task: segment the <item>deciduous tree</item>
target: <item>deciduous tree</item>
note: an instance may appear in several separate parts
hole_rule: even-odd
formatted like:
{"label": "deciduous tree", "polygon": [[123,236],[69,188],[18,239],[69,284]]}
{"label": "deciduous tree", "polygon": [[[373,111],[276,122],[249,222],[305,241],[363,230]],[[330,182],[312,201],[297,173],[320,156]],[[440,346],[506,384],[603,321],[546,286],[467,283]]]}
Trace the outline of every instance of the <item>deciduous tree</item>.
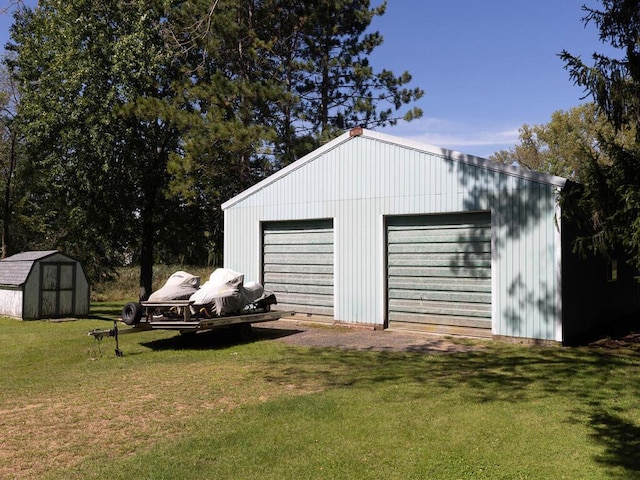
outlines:
{"label": "deciduous tree", "polygon": [[493,160],[508,164],[515,164],[528,169],[572,179],[579,182],[586,178],[585,170],[590,168],[590,163],[595,161],[599,165],[608,165],[610,162],[606,153],[601,147],[602,141],[624,145],[632,144],[634,136],[626,129],[616,133],[603,114],[599,113],[593,103],[586,103],[565,111],[554,112],[549,123],[540,125],[523,125],[520,129],[520,143],[508,150],[500,150],[489,157]]}
{"label": "deciduous tree", "polygon": [[47,214],[42,217],[47,226],[49,248],[59,247],[85,261],[93,276],[101,268],[121,261],[121,255],[133,239],[139,239],[142,298],[150,293],[155,226],[160,216],[159,193],[166,182],[166,164],[170,150],[177,141],[170,126],[163,118],[138,115],[135,105],[139,98],[148,97],[162,98],[171,87],[162,39],[158,26],[162,13],[152,2],[122,0],[109,2],[42,0],[35,9],[23,8],[16,13],[9,48],[16,56],[8,63],[20,87],[20,120],[33,172],[41,178],[39,199]]}
{"label": "deciduous tree", "polygon": [[408,107],[422,95],[422,90],[408,88],[409,73],[397,76],[385,69],[376,74],[367,57],[383,41],[380,33],[366,33],[372,18],[384,12],[385,5],[373,9],[366,0],[331,0],[295,2],[291,0],[187,0],[179,2],[126,0],[108,2],[41,0],[35,9],[24,8],[16,15],[9,48],[17,56],[9,63],[21,93],[20,117],[30,160],[28,166],[41,183],[31,195],[37,195],[48,237],[41,242],[60,247],[96,267],[121,261],[123,253],[134,253],[141,266],[141,299],[151,292],[151,265],[160,258],[220,263],[222,248],[222,202],[346,128],[358,125],[373,127],[420,116],[419,109]]}

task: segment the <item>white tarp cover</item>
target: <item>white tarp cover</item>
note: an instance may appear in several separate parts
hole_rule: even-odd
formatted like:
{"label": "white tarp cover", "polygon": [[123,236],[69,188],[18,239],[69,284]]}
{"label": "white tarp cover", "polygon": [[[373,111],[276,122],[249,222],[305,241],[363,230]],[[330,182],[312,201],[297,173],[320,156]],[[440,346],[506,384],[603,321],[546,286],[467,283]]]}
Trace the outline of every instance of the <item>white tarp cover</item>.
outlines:
{"label": "white tarp cover", "polygon": [[188,299],[194,303],[194,311],[198,310],[197,306],[213,305],[218,315],[234,313],[263,296],[264,292],[263,286],[255,282],[249,282],[244,286],[244,275],[230,269],[218,268],[210,276],[209,280],[200,287],[200,278],[183,271],[178,271],[172,274],[163,287],[151,294],[148,301],[159,302]]}
{"label": "white tarp cover", "polygon": [[218,268],[211,275],[209,280],[202,285],[200,289],[193,294],[189,299],[196,305],[214,305],[216,313],[220,315],[236,312],[259,298],[263,295],[264,291],[263,287],[255,282],[250,282],[244,285],[244,275],[230,269]]}
{"label": "white tarp cover", "polygon": [[196,291],[197,293],[200,283],[200,277],[188,273],[183,271],[177,271],[169,277],[164,286],[150,295],[148,301],[159,302],[163,301],[189,299]]}
{"label": "white tarp cover", "polygon": [[224,295],[229,295],[234,290],[238,290],[243,283],[244,279],[244,275],[230,269],[218,268],[210,275],[209,280],[202,285],[199,290],[192,294],[189,299],[196,305],[205,305],[212,304],[217,296]]}
{"label": "white tarp cover", "polygon": [[264,287],[256,282],[249,282],[244,285],[244,290],[243,294],[247,303],[251,303],[263,296],[264,292]]}

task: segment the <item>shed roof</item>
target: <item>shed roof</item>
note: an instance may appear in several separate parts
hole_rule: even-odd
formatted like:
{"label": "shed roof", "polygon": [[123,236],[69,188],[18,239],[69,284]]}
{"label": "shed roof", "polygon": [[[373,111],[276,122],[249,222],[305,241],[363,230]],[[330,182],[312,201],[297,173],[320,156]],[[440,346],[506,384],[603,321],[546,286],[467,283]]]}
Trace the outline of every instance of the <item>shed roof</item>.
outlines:
{"label": "shed roof", "polygon": [[475,166],[540,183],[564,188],[567,179],[497,162],[447,149],[442,148],[423,143],[365,129],[359,127],[346,132],[338,137],[263,180],[252,187],[244,191],[222,204],[222,210],[229,208],[287,175],[322,156],[326,152],[338,147],[342,144],[357,138],[372,140],[426,153]]}
{"label": "shed roof", "polygon": [[0,261],[0,285],[18,286],[24,284],[32,268],[34,262],[60,252],[56,250],[49,251],[35,251],[23,252],[4,259]]}

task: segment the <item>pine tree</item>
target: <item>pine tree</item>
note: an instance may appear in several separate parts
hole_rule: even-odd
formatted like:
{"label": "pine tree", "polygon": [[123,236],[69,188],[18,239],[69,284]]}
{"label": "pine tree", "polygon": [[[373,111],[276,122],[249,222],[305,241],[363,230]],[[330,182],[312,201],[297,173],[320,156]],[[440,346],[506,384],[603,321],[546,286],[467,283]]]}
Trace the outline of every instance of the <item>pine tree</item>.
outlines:
{"label": "pine tree", "polygon": [[607,164],[598,163],[593,157],[587,162],[583,179],[584,186],[579,196],[565,203],[577,212],[588,212],[591,235],[582,239],[580,244],[586,249],[606,254],[620,248],[640,267],[640,46],[640,11],[637,0],[602,0],[603,9],[583,7],[585,24],[592,22],[598,27],[600,39],[621,52],[620,58],[609,57],[595,53],[593,65],[587,65],[581,58],[564,51],[561,55],[572,79],[590,95],[598,108],[617,132],[626,131],[635,134],[635,141],[622,144],[599,137],[600,147],[609,159]]}

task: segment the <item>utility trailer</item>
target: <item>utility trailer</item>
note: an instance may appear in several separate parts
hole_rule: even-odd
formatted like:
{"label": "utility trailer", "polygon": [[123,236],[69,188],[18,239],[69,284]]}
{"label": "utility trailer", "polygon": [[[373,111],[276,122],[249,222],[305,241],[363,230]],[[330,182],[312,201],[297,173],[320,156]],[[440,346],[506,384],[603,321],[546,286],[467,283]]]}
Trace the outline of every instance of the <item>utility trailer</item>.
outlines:
{"label": "utility trailer", "polygon": [[[236,328],[245,335],[251,324],[277,320],[284,317],[292,316],[296,313],[292,311],[270,311],[270,304],[275,302],[257,302],[234,314],[208,317],[205,312],[198,312],[193,316],[192,311],[193,302],[185,300],[175,300],[164,302],[151,302],[129,303],[123,309],[122,319],[114,320],[113,329],[94,329],[87,333],[97,340],[101,340],[105,337],[114,337],[116,342],[115,351],[116,356],[122,356],[123,352],[119,348],[119,336],[153,330],[173,330],[182,333],[201,333],[224,327]],[[117,326],[121,322],[130,327],[122,329]]]}

